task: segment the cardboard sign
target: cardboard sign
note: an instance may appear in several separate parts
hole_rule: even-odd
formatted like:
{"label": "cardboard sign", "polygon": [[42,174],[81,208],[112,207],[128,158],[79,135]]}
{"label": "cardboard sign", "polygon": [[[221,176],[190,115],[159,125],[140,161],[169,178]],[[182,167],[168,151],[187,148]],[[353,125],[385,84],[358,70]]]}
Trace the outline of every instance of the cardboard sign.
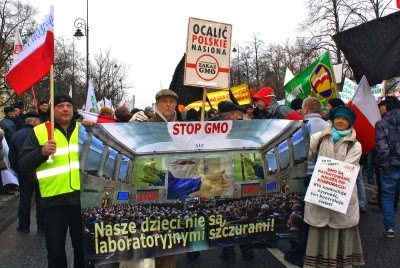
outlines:
{"label": "cardboard sign", "polygon": [[358,176],[359,168],[358,166],[336,160],[327,157],[319,156],[306,194],[305,201],[345,214],[347,210],[354,186]]}
{"label": "cardboard sign", "polygon": [[188,85],[209,88],[229,88],[230,68],[230,54],[232,26],[228,24],[204,20],[193,18],[189,18],[188,35],[187,41],[186,56],[184,78],[184,85]]}

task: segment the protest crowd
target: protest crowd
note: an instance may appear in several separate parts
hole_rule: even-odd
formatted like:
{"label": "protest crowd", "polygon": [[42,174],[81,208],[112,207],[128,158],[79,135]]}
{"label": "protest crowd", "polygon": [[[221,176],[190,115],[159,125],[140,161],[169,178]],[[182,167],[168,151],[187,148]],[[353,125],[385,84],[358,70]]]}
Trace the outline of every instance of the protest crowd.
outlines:
{"label": "protest crowd", "polygon": [[[321,257],[332,259],[326,252],[338,250],[338,256],[342,254],[349,256],[354,264],[361,265],[363,261],[361,244],[351,245],[333,244],[333,249],[326,249],[308,241],[317,241],[322,238],[316,238],[322,226],[328,232],[345,228],[343,223],[347,221],[352,232],[339,235],[350,236],[352,241],[359,241],[357,226],[360,213],[365,213],[365,193],[360,195],[360,189],[364,192],[362,177],[355,186],[350,204],[353,208],[350,214],[339,214],[332,218],[343,217],[338,226],[325,220],[333,217],[327,215],[321,218],[324,213],[333,213],[328,209],[314,205],[318,212],[311,212],[311,205],[304,201],[304,196],[296,193],[278,193],[266,196],[258,196],[247,198],[210,201],[192,200],[186,209],[179,200],[161,204],[136,204],[101,206],[81,210],[83,229],[83,239],[93,239],[95,223],[109,224],[127,222],[135,222],[138,226],[146,219],[179,219],[183,226],[186,219],[201,216],[221,215],[230,222],[241,222],[249,215],[254,218],[283,216],[279,231],[286,232],[288,221],[303,231],[303,238],[292,241],[284,259],[294,264],[306,267],[317,267]],[[395,97],[389,96],[376,103],[376,107],[384,117],[376,131],[377,147],[367,154],[361,157],[361,146],[356,144],[356,134],[352,127],[346,131],[346,126],[353,127],[357,115],[340,98],[334,98],[328,101],[326,112],[322,112],[322,103],[316,98],[296,99],[292,104],[293,109],[287,106],[279,105],[271,88],[264,88],[253,96],[254,105],[237,105],[230,100],[221,102],[216,109],[208,111],[206,120],[218,120],[221,115],[225,118],[229,116],[237,120],[280,119],[303,120],[310,125],[311,145],[309,163],[309,180],[315,165],[315,158],[318,154],[329,155],[324,153],[325,143],[320,141],[319,135],[333,135],[333,142],[339,142],[347,135],[352,135],[350,145],[340,151],[354,154],[350,163],[362,165],[375,171],[368,179],[369,184],[380,184],[378,195],[370,200],[373,211],[383,211],[385,232],[386,237],[394,237],[395,224],[393,218],[393,211],[397,208],[398,192],[385,183],[391,176],[379,174],[379,168],[387,163],[396,163],[396,157],[391,160],[383,160],[380,151],[384,149],[386,142],[380,131],[390,126],[390,115],[394,115],[400,108],[400,101]],[[3,170],[10,170],[17,180],[1,185],[1,195],[19,195],[20,199],[18,232],[30,233],[30,204],[34,194],[36,204],[38,233],[46,235],[46,223],[43,214],[47,205],[43,208],[43,201],[40,195],[36,174],[19,168],[21,153],[27,145],[23,143],[27,137],[32,134],[34,127],[48,120],[50,115],[47,101],[42,101],[37,111],[24,111],[24,103],[18,103],[4,108],[5,117],[0,122],[3,144],[9,144],[8,156],[2,156]],[[200,112],[194,109],[180,111],[174,107],[178,97],[172,90],[161,90],[156,97],[157,101],[166,99],[165,106],[146,107],[144,110],[136,109],[129,111],[126,106],[101,108],[99,114],[120,122],[139,123],[154,120],[163,120],[200,121]],[[56,98],[55,105],[62,103],[72,103],[72,99],[65,93],[60,93]],[[78,121],[90,126],[94,124],[94,120],[86,119],[76,111],[72,116]],[[350,259],[334,258],[332,266],[350,261]],[[187,253],[189,259],[196,261],[202,254]],[[234,262],[236,253],[228,258],[221,255],[222,260]],[[340,158],[346,162],[350,159],[345,156]],[[327,143],[334,147],[331,137]],[[271,246],[271,241],[267,240],[266,246]],[[251,262],[251,252],[246,259]],[[342,253],[343,247],[350,251]],[[267,102],[274,107],[271,111]],[[20,122],[26,122],[23,127]],[[344,130],[339,129],[344,124]],[[384,157],[392,158],[390,154]],[[385,172],[390,172],[390,166]],[[270,170],[268,176],[274,173]],[[305,214],[302,213],[305,205]],[[155,264],[160,267],[166,266]]]}
{"label": "protest crowd", "polygon": [[[365,75],[357,76],[357,85],[353,85],[354,96],[347,98],[338,91],[327,51],[316,62],[305,83],[309,90],[303,90],[298,75],[283,85],[286,99],[278,100],[272,87],[264,85],[251,92],[246,86],[237,91],[246,96],[236,96],[231,90],[217,101],[203,101],[200,108],[193,104],[182,105],[175,88],[159,90],[154,97],[155,104],[148,103],[146,107],[131,107],[127,103],[113,104],[104,98],[98,104],[92,88],[85,106],[81,109],[75,106],[73,98],[62,89],[48,99],[32,104],[16,100],[1,109],[4,115],[0,122],[0,168],[1,172],[0,191],[1,197],[14,196],[19,198],[17,233],[24,235],[35,231],[45,238],[48,267],[68,267],[65,249],[68,234],[72,242],[74,267],[94,267],[84,259],[88,256],[113,260],[122,268],[143,267],[176,268],[177,255],[184,253],[194,265],[202,257],[201,250],[221,248],[220,260],[229,265],[236,262],[235,244],[239,245],[243,260],[251,264],[254,259],[253,247],[277,247],[276,240],[287,239],[290,243],[283,257],[286,261],[301,267],[349,267],[366,265],[358,226],[361,213],[367,213],[367,203],[371,203],[371,212],[382,213],[381,232],[385,239],[395,238],[396,232],[395,212],[398,208],[400,181],[400,102],[398,93],[374,96]],[[276,192],[263,195],[257,193],[239,198],[225,198],[221,193],[232,185],[223,170],[211,178],[207,189],[201,188],[206,184],[205,179],[172,176],[163,173],[163,178],[190,186],[190,191],[183,190],[185,195],[172,195],[170,186],[158,185],[160,177],[153,175],[156,163],[148,162],[147,173],[143,181],[156,189],[167,189],[165,202],[115,204],[108,195],[99,205],[82,208],[83,185],[79,154],[79,128],[94,129],[99,123],[142,126],[158,123],[228,121],[232,126],[249,122],[294,122],[308,131],[305,156],[298,159],[292,157],[290,164],[307,164],[307,175],[300,178],[304,192],[292,191],[287,180],[295,180],[289,176],[275,185]],[[288,172],[289,164],[264,171],[260,163],[252,163],[258,170],[249,169],[256,184],[282,172]],[[11,67],[6,79],[17,93],[22,94],[29,86],[18,84],[18,72]],[[199,225],[212,235],[202,240],[206,245],[193,240],[187,246],[183,238],[188,228],[193,236],[202,235]],[[152,245],[143,252],[136,242],[147,243],[167,240],[176,246],[167,249]],[[376,196],[367,201],[362,169],[366,170],[368,184],[378,186]],[[31,229],[30,214],[33,199],[36,206],[37,231]],[[114,246],[133,247],[136,250],[115,252]],[[233,232],[233,237],[216,235],[227,230]],[[189,159],[175,165],[197,164]],[[344,206],[342,201],[338,202],[338,195],[346,196]],[[294,145],[287,142],[287,151],[294,150]],[[341,167],[322,169],[330,164]],[[154,223],[155,228],[148,229],[149,222]],[[45,25],[52,24],[51,15]],[[329,185],[341,186],[339,191]],[[128,228],[124,234],[120,226]],[[208,195],[214,189],[218,194]],[[243,156],[242,163],[250,160]],[[218,190],[213,188],[218,180]],[[97,245],[89,248],[90,242]],[[3,205],[0,201],[0,213]]]}

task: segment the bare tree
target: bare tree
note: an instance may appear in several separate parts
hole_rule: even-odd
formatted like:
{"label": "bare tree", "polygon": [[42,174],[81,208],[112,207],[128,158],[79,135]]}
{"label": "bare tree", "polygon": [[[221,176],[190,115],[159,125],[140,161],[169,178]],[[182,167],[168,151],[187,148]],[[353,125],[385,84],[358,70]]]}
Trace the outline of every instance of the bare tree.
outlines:
{"label": "bare tree", "polygon": [[111,57],[111,52],[109,48],[108,50],[104,52],[100,50],[100,53],[95,55],[94,65],[92,65],[93,70],[91,71],[94,87],[96,92],[96,96],[98,99],[102,99],[105,97],[112,100],[113,105],[116,106],[121,101],[125,94],[125,89],[128,85],[124,85],[124,82],[128,76],[129,66],[123,62],[119,62],[115,59]]}

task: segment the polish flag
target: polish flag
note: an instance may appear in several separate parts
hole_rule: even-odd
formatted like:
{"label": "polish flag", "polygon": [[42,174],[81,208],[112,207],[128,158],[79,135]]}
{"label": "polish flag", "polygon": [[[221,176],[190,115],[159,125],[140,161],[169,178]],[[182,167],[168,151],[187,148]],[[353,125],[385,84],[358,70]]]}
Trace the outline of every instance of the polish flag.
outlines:
{"label": "polish flag", "polygon": [[[7,74],[6,78],[9,84],[19,96],[38,82],[50,72],[50,67],[54,62],[54,19],[53,6],[52,6],[49,14],[40,25],[19,54],[15,54],[14,61]],[[14,53],[17,52],[14,47]]]}
{"label": "polish flag", "polygon": [[99,111],[97,107],[97,101],[93,85],[92,80],[89,80],[89,84],[88,91],[85,108],[85,111],[94,113],[98,113]]}
{"label": "polish flag", "polygon": [[354,94],[353,98],[349,101],[347,105],[354,111],[357,117],[354,124],[354,128],[357,134],[357,140],[361,143],[362,147],[362,152],[365,156],[369,151],[375,147],[375,123],[381,119],[379,109],[371,90],[366,77],[363,76]]}
{"label": "polish flag", "polygon": [[100,115],[95,113],[88,112],[83,110],[78,110],[78,113],[82,115],[84,119],[87,119],[92,121],[96,123],[115,123],[118,121],[114,118],[111,118],[107,116]]}

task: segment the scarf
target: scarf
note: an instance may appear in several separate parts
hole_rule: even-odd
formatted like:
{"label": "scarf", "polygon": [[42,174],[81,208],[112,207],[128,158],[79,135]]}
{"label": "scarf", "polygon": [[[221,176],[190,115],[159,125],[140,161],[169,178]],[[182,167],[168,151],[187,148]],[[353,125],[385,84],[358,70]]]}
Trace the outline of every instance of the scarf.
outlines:
{"label": "scarf", "polygon": [[344,130],[338,130],[334,127],[332,127],[332,136],[334,144],[336,144],[339,140],[347,135],[351,132],[351,128]]}

